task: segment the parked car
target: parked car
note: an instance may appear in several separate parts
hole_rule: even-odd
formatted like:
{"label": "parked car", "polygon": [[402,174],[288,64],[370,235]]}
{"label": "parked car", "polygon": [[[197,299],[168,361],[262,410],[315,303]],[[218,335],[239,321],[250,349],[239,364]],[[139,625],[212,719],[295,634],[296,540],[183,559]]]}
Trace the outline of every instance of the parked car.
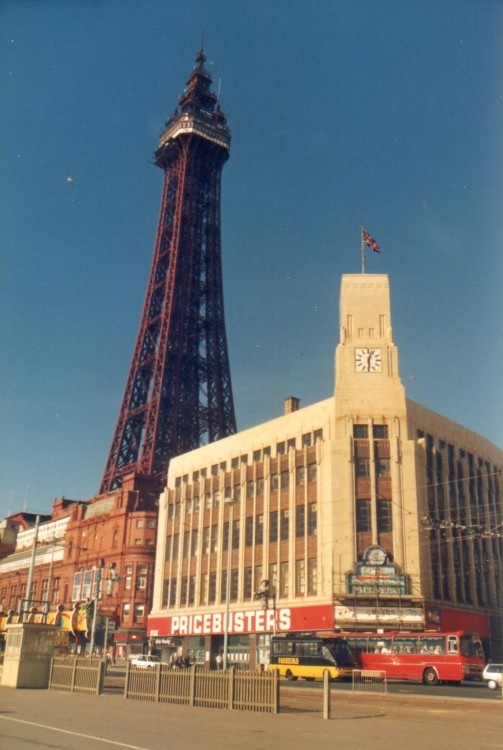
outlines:
{"label": "parked car", "polygon": [[163,664],[167,667],[167,662],[162,662],[158,656],[148,655],[140,655],[133,658],[129,661],[132,666],[144,668],[155,668],[158,664]]}
{"label": "parked car", "polygon": [[485,666],[482,674],[482,678],[487,681],[488,689],[495,689],[498,687],[502,687],[503,681],[503,664],[490,663]]}

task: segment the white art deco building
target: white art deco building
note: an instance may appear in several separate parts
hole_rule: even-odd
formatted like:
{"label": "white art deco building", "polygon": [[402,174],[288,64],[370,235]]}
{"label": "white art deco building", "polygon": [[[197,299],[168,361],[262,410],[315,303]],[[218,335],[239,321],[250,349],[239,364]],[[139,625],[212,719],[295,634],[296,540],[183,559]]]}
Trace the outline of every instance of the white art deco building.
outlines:
{"label": "white art deco building", "polygon": [[502,658],[503,482],[503,452],[481,436],[408,399],[399,375],[398,349],[392,337],[389,282],[387,275],[362,274],[342,276],[340,303],[340,340],[336,350],[334,396],[301,409],[296,398],[286,398],[283,416],[173,459],[160,503],[153,609],[148,623],[151,642],[167,656],[174,648],[211,666],[227,642],[230,662],[251,668],[266,661],[271,633],[299,631],[465,629],[478,631],[493,658]]}

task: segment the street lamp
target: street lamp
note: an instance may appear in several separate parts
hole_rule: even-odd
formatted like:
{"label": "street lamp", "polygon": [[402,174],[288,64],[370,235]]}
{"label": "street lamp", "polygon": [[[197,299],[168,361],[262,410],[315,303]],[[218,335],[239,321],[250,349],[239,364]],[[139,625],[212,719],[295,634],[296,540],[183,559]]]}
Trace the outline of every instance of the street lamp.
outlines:
{"label": "street lamp", "polygon": [[91,631],[90,646],[90,656],[92,657],[94,652],[96,632],[98,616],[99,599],[101,591],[101,585],[102,573],[104,565],[104,561],[100,559],[100,565],[95,568],[94,589],[94,605]]}
{"label": "street lamp", "polygon": [[234,501],[227,501],[230,506],[229,515],[229,527],[227,545],[227,564],[226,587],[226,602],[224,628],[224,642],[223,665],[223,669],[226,670],[228,666],[228,652],[229,630],[229,615],[231,586],[231,558],[233,535],[233,513]]}

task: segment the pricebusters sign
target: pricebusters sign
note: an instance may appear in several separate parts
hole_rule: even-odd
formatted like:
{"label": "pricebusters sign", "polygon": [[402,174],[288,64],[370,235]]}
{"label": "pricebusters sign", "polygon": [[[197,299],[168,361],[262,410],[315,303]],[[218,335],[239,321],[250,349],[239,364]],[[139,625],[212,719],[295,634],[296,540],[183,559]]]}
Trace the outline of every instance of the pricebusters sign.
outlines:
{"label": "pricebusters sign", "polygon": [[333,630],[333,608],[331,604],[307,607],[279,607],[275,609],[262,610],[256,608],[233,611],[229,612],[227,621],[227,613],[218,611],[203,613],[189,613],[149,617],[148,626],[148,636],[180,636],[201,635],[236,634],[285,632],[312,630]]}

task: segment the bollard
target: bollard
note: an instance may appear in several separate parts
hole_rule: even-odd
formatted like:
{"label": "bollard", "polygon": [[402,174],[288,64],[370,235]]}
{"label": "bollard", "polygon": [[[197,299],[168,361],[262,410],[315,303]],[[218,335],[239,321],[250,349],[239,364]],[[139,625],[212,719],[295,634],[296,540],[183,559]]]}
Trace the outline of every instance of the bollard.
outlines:
{"label": "bollard", "polygon": [[329,671],[325,669],[323,677],[324,684],[323,693],[323,719],[330,719],[331,707],[331,692],[330,688],[331,682],[331,677]]}

